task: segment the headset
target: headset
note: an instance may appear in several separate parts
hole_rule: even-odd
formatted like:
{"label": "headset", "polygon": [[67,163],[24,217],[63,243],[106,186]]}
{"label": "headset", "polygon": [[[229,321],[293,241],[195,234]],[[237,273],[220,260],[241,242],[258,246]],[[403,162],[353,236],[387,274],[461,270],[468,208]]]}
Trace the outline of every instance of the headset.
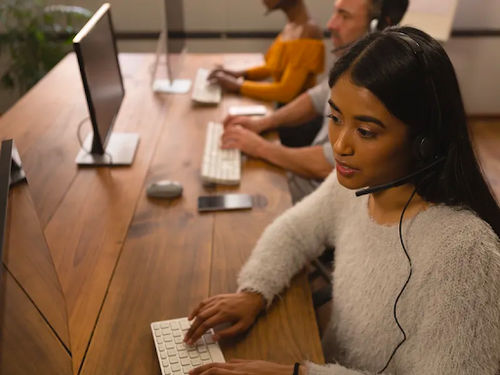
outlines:
{"label": "headset", "polygon": [[376,31],[379,31],[379,24],[382,24],[381,19],[383,18],[383,14],[382,8],[383,10],[384,1],[382,0],[381,3],[381,7],[380,12],[373,17],[369,24],[369,32],[372,33]]}
{"label": "headset", "polygon": [[371,0],[374,1],[381,1],[380,9],[377,13],[379,14],[372,15],[372,19],[369,28],[370,32],[381,31],[388,26],[398,24],[407,10],[408,9],[409,1],[407,0]]}
{"label": "headset", "polygon": [[[437,129],[437,134],[442,126],[441,110],[434,82],[431,75],[429,67],[426,62],[423,50],[419,43],[409,35],[400,31],[387,30],[387,34],[393,37],[410,48],[418,63],[419,68],[425,76],[425,83],[431,99],[430,114],[429,124],[426,129],[426,133],[418,135],[413,142],[413,152],[416,160],[426,164],[425,166],[412,173],[393,181],[380,185],[369,187],[355,192],[356,196],[359,196],[377,192],[401,185],[410,181],[415,177],[426,171],[431,170],[447,158],[439,154],[436,139],[429,134],[429,130]],[[381,374],[386,370],[395,354],[401,345],[406,341],[407,337],[405,332],[398,320],[396,311],[398,302],[408,283],[412,275],[412,262],[404,243],[402,235],[402,224],[405,212],[409,205],[417,190],[416,186],[406,203],[401,213],[398,227],[400,242],[409,264],[409,274],[404,284],[396,298],[393,308],[393,315],[396,323],[403,335],[403,339],[400,341],[391,354],[385,365],[377,374]]]}

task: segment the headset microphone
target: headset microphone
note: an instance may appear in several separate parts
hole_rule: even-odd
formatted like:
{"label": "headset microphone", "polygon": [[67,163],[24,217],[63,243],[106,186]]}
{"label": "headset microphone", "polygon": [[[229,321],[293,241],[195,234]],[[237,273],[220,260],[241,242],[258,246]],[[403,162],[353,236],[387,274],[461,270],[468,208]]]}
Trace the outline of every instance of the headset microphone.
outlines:
{"label": "headset microphone", "polygon": [[408,175],[385,184],[378,185],[359,190],[355,192],[355,195],[359,197],[360,196],[377,192],[402,185],[406,183],[416,176],[432,168],[445,160],[445,157],[441,157],[424,167]]}

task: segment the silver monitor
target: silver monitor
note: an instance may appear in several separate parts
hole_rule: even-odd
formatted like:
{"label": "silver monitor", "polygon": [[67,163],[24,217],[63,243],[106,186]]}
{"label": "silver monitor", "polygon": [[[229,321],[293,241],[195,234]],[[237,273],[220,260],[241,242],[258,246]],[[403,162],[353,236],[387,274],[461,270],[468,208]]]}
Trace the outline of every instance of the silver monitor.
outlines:
{"label": "silver monitor", "polygon": [[75,161],[80,165],[128,165],[132,163],[138,143],[138,135],[133,133],[113,133],[112,129],[120,109],[125,93],[118,57],[109,4],[105,3],[97,11],[72,41],[77,56],[93,131],[86,139]]}
{"label": "silver monitor", "polygon": [[152,73],[152,84],[154,92],[171,93],[179,94],[188,92],[191,86],[191,80],[187,79],[182,79],[178,77],[182,63],[186,53],[185,39],[184,35],[179,35],[180,38],[173,39],[168,36],[175,33],[183,34],[184,28],[184,16],[183,1],[176,0],[174,1],[164,0],[164,18],[163,27],[157,44],[156,57]]}

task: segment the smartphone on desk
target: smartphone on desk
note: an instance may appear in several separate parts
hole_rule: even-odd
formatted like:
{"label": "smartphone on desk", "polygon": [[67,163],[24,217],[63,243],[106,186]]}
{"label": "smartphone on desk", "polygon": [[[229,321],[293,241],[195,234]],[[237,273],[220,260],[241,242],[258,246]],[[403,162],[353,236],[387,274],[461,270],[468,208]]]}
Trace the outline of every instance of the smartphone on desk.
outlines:
{"label": "smartphone on desk", "polygon": [[252,197],[248,194],[224,194],[222,195],[218,195],[198,196],[198,212],[230,210],[252,209]]}

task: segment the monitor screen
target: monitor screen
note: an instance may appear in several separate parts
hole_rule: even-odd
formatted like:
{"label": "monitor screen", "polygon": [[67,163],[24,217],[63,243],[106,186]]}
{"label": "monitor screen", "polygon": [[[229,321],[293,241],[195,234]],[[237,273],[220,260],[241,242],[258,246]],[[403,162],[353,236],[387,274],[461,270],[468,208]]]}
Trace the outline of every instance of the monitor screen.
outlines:
{"label": "monitor screen", "polygon": [[171,81],[177,80],[182,63],[183,58],[182,53],[186,50],[184,30],[184,6],[183,1],[175,0],[164,0],[165,20],[166,48],[167,69],[168,79]]}
{"label": "monitor screen", "polygon": [[165,10],[165,18],[167,37],[167,50],[171,53],[181,53],[185,48],[185,42],[184,9],[183,1],[175,0],[165,0],[164,8]]}
{"label": "monitor screen", "polygon": [[74,47],[78,60],[94,134],[91,153],[104,154],[106,145],[125,93],[117,53],[116,43],[113,30],[109,4],[104,4],[93,16],[81,30],[73,40]]}

